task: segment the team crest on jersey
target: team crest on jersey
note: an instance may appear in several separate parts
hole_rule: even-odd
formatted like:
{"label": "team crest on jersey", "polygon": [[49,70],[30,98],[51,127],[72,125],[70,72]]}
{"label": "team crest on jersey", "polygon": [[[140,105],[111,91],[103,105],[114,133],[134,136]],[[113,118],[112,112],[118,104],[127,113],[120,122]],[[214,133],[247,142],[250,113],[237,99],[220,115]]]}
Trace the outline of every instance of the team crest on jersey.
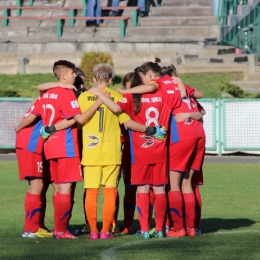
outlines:
{"label": "team crest on jersey", "polygon": [[191,118],[187,118],[189,119],[186,119],[185,124],[189,125],[192,124],[193,120]]}
{"label": "team crest on jersey", "polygon": [[142,135],[140,135],[140,137],[145,140],[145,144],[144,142],[141,146],[141,148],[147,148],[151,147],[154,143],[154,139],[150,136]]}
{"label": "team crest on jersey", "polygon": [[100,140],[97,136],[90,134],[87,135],[87,136],[91,141],[87,146],[87,148],[93,148],[97,146],[100,142]]}
{"label": "team crest on jersey", "polygon": [[70,102],[73,109],[74,108],[78,108],[79,106],[78,102],[76,101],[78,100],[75,100]]}
{"label": "team crest on jersey", "polygon": [[119,101],[122,103],[127,103],[127,99],[125,98],[123,98]]}

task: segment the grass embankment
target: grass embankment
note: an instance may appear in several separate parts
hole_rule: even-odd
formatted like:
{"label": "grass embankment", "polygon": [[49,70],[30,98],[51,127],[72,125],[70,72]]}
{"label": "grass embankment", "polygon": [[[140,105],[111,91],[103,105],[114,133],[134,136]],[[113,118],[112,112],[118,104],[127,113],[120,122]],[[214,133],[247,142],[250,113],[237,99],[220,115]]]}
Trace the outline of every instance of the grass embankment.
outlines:
{"label": "grass embankment", "polygon": [[[0,77],[0,97],[36,97],[38,94],[37,89],[37,85],[46,82],[52,81],[56,81],[55,77],[51,74],[40,74],[18,75],[5,75],[1,74]],[[226,88],[227,88],[232,80],[238,80],[242,78],[242,73],[235,72],[233,73],[219,73],[197,74],[190,74],[182,75],[183,81],[188,85],[192,87],[200,89],[204,94],[204,98],[221,98],[223,92],[227,92]],[[115,83],[110,87],[115,88],[120,87],[121,85],[122,76],[117,76],[114,81]]]}

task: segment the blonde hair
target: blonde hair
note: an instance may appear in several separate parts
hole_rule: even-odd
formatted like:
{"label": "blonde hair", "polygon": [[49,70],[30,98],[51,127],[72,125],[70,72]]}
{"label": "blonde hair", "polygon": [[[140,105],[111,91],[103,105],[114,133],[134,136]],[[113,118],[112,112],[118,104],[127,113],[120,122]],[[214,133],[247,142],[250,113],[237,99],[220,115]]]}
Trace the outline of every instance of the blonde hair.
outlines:
{"label": "blonde hair", "polygon": [[109,82],[109,80],[113,78],[114,74],[113,73],[113,68],[110,64],[104,63],[97,63],[93,68],[94,77],[97,81],[98,83]]}

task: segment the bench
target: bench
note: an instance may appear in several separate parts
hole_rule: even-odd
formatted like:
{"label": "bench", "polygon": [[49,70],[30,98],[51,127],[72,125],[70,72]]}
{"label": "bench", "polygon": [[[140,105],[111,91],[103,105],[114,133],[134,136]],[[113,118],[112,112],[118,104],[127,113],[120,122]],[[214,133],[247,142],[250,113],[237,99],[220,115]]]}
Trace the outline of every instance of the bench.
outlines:
{"label": "bench", "polygon": [[[71,23],[73,23],[73,19],[75,19],[76,15],[76,11],[80,10],[81,12],[82,10],[82,15],[86,17],[86,7],[72,6],[68,7],[64,7],[40,6],[0,6],[0,10],[3,10],[3,14],[4,16],[9,17],[10,10],[16,10],[16,15],[20,17],[21,15],[21,11],[24,10],[69,10]],[[134,7],[130,6],[123,7],[121,6],[117,7],[101,7],[102,10],[110,11],[115,10],[132,10],[132,22],[134,27],[138,26],[137,25],[138,18],[138,13],[137,11],[141,8],[137,6]],[[99,18],[96,20],[104,20]]]}
{"label": "bench", "polygon": [[3,24],[4,26],[8,26],[9,19],[10,20],[56,20],[57,22],[57,35],[59,39],[62,35],[63,27],[63,20],[70,20],[70,25],[70,26],[74,26],[75,19],[76,20],[85,20],[83,21],[90,20],[120,20],[120,37],[123,38],[125,37],[125,30],[126,22],[128,21],[129,17],[120,16],[114,17],[107,16],[99,17],[81,17],[61,16],[50,17],[44,16],[34,16],[36,17],[30,16],[11,16],[13,17],[7,16],[0,16],[0,20],[3,20]]}

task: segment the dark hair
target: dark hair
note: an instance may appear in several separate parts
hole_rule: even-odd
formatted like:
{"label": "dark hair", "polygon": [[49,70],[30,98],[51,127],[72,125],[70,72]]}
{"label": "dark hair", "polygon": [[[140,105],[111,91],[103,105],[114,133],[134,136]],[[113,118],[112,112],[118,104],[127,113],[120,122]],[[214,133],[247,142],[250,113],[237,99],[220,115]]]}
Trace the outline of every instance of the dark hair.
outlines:
{"label": "dark hair", "polygon": [[[132,97],[133,95],[134,109],[134,113],[135,115],[138,114],[141,108],[141,100],[142,94],[133,94]],[[130,88],[131,88],[142,85],[142,80],[139,74],[137,73],[139,72],[132,72],[132,76],[130,82],[131,82],[130,84]]]}
{"label": "dark hair", "polygon": [[126,87],[126,85],[128,82],[132,82],[134,75],[134,73],[132,72],[128,72],[130,73],[127,73],[124,77],[122,81],[123,86]]}
{"label": "dark hair", "polygon": [[84,73],[80,68],[76,67],[75,72],[75,73],[77,76],[75,80],[74,85],[77,89],[78,90],[73,90],[77,98],[78,98],[81,93],[87,91],[87,90],[84,85],[84,79],[83,81],[82,77],[85,78],[85,74]]}
{"label": "dark hair", "polygon": [[161,68],[163,76],[164,75],[168,75],[172,77],[173,76],[179,77],[178,73],[177,72],[176,67],[172,64],[168,65],[170,66],[165,66]]}
{"label": "dark hair", "polygon": [[158,63],[151,62],[147,62],[138,67],[138,72],[143,73],[145,75],[146,75],[148,71],[152,71],[157,75],[155,76],[161,77],[162,75],[161,68],[158,64]]}
{"label": "dark hair", "polygon": [[57,79],[61,78],[60,77],[61,71],[64,69],[73,69],[71,70],[75,71],[75,64],[69,61],[65,60],[59,60],[55,62],[53,66],[53,72]]}

